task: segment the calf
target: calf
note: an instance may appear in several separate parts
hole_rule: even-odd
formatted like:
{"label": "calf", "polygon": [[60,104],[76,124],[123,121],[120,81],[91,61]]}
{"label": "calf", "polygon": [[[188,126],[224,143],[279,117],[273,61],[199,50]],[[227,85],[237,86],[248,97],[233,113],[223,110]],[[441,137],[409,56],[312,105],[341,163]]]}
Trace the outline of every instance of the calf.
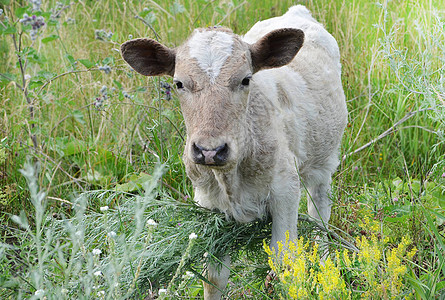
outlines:
{"label": "calf", "polygon": [[[180,47],[171,49],[151,39],[135,39],[122,44],[122,56],[134,70],[146,76],[165,75],[173,76],[178,92],[187,132],[187,138],[183,157],[188,175],[193,183],[196,201],[201,205],[210,209],[216,209],[239,222],[249,222],[268,214],[272,215],[272,246],[285,239],[285,232],[289,232],[291,239],[297,236],[297,219],[300,194],[300,182],[303,181],[309,192],[308,203],[309,215],[323,222],[329,222],[331,207],[329,196],[331,177],[338,164],[339,147],[347,119],[347,110],[341,82],[341,67],[338,46],[334,38],[313,18],[305,7],[299,5],[290,8],[288,12],[282,16],[259,22],[242,38],[225,28],[196,29],[188,40]],[[208,279],[217,286],[205,285],[205,299],[219,299],[227,284],[229,272],[226,268],[218,271],[210,265],[207,273]]]}

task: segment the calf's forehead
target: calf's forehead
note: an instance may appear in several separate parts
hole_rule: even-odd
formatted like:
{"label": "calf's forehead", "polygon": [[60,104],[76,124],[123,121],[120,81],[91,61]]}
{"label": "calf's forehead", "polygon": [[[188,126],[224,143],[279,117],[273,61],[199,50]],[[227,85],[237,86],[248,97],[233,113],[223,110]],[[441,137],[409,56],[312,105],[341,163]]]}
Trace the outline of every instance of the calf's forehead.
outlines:
{"label": "calf's forehead", "polygon": [[215,83],[218,77],[224,73],[236,73],[241,65],[250,65],[247,54],[248,49],[248,45],[241,41],[239,37],[227,30],[215,30],[197,29],[180,49],[177,54],[176,69],[177,73],[186,73],[196,75],[201,74],[211,83]]}

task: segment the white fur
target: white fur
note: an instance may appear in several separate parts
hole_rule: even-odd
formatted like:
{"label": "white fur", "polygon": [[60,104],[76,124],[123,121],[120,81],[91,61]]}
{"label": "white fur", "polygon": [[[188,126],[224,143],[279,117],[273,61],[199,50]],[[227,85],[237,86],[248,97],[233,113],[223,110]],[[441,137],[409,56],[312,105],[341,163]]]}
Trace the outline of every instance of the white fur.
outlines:
{"label": "white fur", "polygon": [[224,32],[212,31],[203,31],[195,30],[194,33],[189,42],[190,56],[196,59],[202,70],[210,77],[210,81],[214,83],[220,72],[225,62],[230,56],[233,50],[233,38],[228,34]]}

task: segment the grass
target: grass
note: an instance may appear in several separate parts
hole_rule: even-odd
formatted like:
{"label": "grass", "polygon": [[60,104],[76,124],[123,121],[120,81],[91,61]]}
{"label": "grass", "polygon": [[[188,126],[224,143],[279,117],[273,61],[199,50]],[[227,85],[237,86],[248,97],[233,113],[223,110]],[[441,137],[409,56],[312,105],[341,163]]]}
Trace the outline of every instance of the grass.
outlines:
{"label": "grass", "polygon": [[[202,264],[191,265],[192,258],[201,262],[203,253],[216,246],[208,241],[222,241],[230,232],[234,239],[223,241],[240,260],[234,267],[230,296],[235,298],[265,293],[262,284],[266,269],[266,254],[261,249],[262,239],[268,236],[268,224],[257,223],[238,227],[215,214],[203,211],[190,204],[193,193],[181,160],[185,131],[176,93],[170,101],[161,83],[172,83],[170,78],[145,78],[132,72],[119,56],[119,45],[131,37],[154,37],[172,48],[184,41],[194,28],[218,24],[232,28],[237,33],[244,34],[256,21],[283,14],[294,1],[142,1],[60,1],[45,1],[39,14],[45,18],[46,25],[38,30],[35,41],[31,39],[31,28],[19,22],[24,13],[32,14],[28,1],[0,0],[0,60],[0,205],[2,230],[0,298],[38,297],[35,293],[42,286],[51,287],[55,294],[68,291],[70,296],[84,297],[101,296],[93,286],[104,288],[108,297],[141,297],[161,287],[166,288],[182,258],[186,263],[179,273],[194,272],[191,279],[178,278],[173,283],[184,298],[192,298],[203,292],[198,281]],[[342,236],[352,242],[356,236],[372,236],[359,222],[366,210],[379,222],[381,237],[389,237],[388,248],[396,247],[405,235],[419,249],[402,283],[418,297],[439,297],[444,286],[437,284],[444,280],[443,258],[445,166],[444,15],[444,1],[391,1],[380,4],[363,0],[343,1],[312,1],[303,2],[337,39],[342,54],[343,84],[348,102],[349,122],[342,145],[343,160],[334,178],[334,203],[332,224]],[[156,247],[144,249],[145,242],[157,245],[162,241],[170,241],[169,256]],[[197,244],[185,256],[193,228],[199,228]],[[138,216],[129,203],[139,200],[146,213]],[[260,233],[258,240],[250,243],[245,234],[253,228]],[[156,229],[140,225],[153,218],[160,224]],[[114,252],[112,240],[105,235],[111,231],[118,232]],[[104,250],[99,260],[91,253],[96,246]],[[158,254],[163,264],[147,260],[152,253]],[[85,234],[76,245],[74,234],[79,230]],[[99,263],[107,276],[95,277]],[[37,191],[45,192],[44,200],[36,203]],[[176,225],[188,220],[186,229],[178,230]],[[137,251],[123,246],[128,238]],[[165,209],[155,205],[156,201],[165,201]],[[157,182],[156,187],[146,188],[146,182]],[[246,276],[254,269],[258,269],[258,276]],[[104,214],[99,208],[106,206],[111,210]],[[159,165],[165,165],[163,172],[157,172]],[[22,176],[21,169],[33,176]],[[81,285],[80,294],[72,294]]]}

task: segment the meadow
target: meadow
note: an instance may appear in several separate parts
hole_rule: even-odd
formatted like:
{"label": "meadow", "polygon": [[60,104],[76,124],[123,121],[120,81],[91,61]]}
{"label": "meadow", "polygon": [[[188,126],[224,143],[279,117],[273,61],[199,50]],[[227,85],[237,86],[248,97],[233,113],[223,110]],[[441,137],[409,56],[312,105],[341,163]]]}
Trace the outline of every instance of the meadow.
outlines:
{"label": "meadow", "polygon": [[[176,92],[169,77],[144,78],[129,68],[120,56],[120,44],[131,38],[151,37],[171,47],[179,46],[195,28],[222,25],[241,35],[257,21],[283,14],[296,1],[282,0],[190,0],[160,1],[74,0],[48,1],[0,0],[0,299],[198,299],[202,296],[203,264],[209,260],[217,260],[218,254],[229,253],[235,258],[227,298],[234,299],[445,299],[445,2],[441,0],[410,1],[322,0],[301,1],[338,41],[341,53],[342,77],[349,113],[349,122],[343,138],[341,163],[333,179],[332,191],[333,207],[330,228],[319,228],[306,217],[305,196],[300,206],[299,241],[284,241],[287,247],[278,250],[285,259],[278,259],[269,248],[270,220],[259,220],[250,224],[237,224],[216,213],[193,205],[193,192],[181,159],[185,136],[185,129]],[[323,265],[318,262],[321,252],[315,240],[320,231],[327,231],[330,238],[329,257]],[[277,278],[265,284],[267,274],[272,268]]]}

